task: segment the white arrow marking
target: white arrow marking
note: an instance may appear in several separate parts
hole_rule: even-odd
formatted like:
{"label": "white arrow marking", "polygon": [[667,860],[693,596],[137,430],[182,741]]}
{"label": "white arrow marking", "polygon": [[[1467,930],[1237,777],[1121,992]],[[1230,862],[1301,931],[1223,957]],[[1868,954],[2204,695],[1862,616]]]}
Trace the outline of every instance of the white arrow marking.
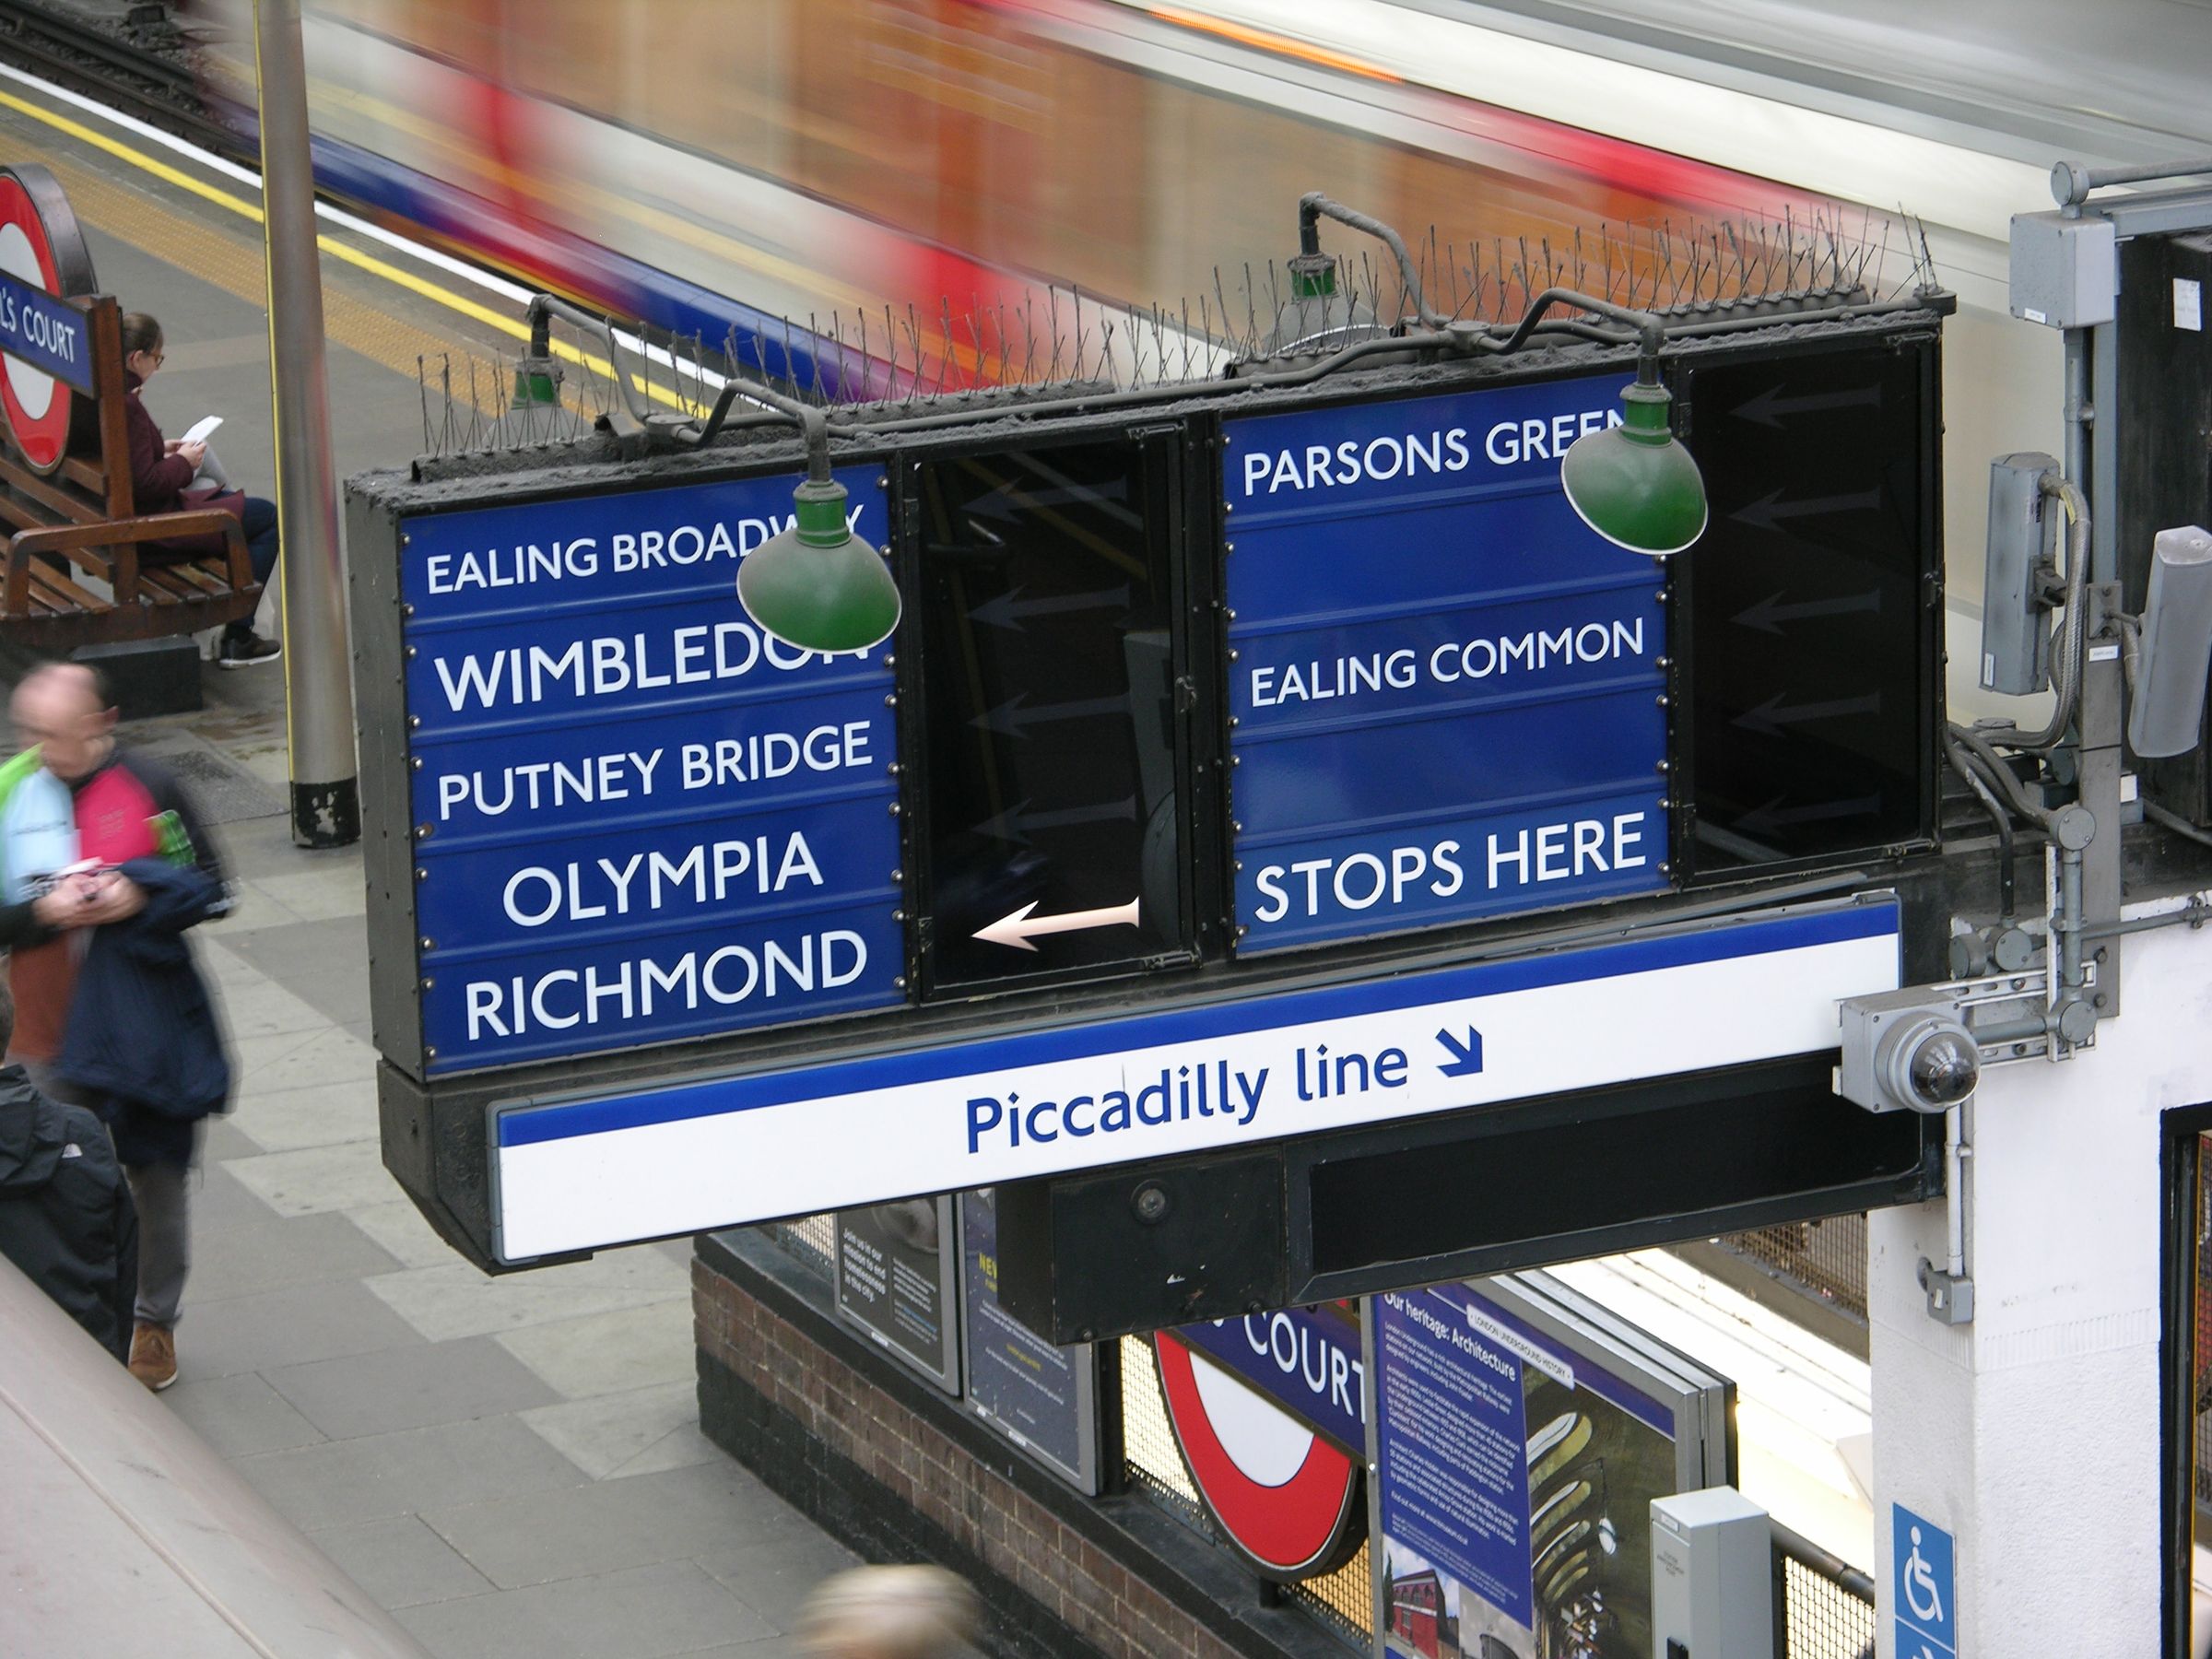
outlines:
{"label": "white arrow marking", "polygon": [[1139,923],[1139,900],[1134,898],[1127,904],[1031,919],[1035,900],[974,934],[975,938],[1030,951],[1037,949],[1030,939],[1041,935],[1119,924],[1136,926]]}

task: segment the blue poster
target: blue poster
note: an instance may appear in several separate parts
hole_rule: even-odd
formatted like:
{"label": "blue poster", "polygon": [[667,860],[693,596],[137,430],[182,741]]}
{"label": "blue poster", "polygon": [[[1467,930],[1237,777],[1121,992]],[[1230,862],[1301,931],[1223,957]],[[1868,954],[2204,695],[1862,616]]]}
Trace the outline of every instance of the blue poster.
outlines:
{"label": "blue poster", "polygon": [[[785,647],[758,631],[735,599],[737,562],[790,523],[792,478],[780,476],[414,518],[403,527],[403,595],[420,993],[429,1073],[592,1053],[890,1006],[903,1001],[895,721],[885,651],[828,656]],[[880,543],[888,519],[876,467],[842,472],[856,534]]]}
{"label": "blue poster", "polygon": [[1579,436],[1618,422],[1619,379],[1611,375],[1231,421],[1225,427],[1233,812],[1241,952],[1371,936],[1433,924],[1547,908],[1665,887],[1669,839],[1665,797],[1666,640],[1663,567],[1605,542],[1576,518],[1559,484],[1559,459]]}
{"label": "blue poster", "polygon": [[998,1301],[999,1270],[994,1189],[983,1188],[960,1196],[964,1286],[964,1352],[966,1390],[971,1408],[1023,1448],[1088,1491],[1095,1489],[1095,1459],[1090,1447],[1094,1426],[1085,1395],[1084,1373],[1097,1363],[1089,1345],[1057,1346],[1047,1342],[1005,1312]]}
{"label": "blue poster", "polygon": [[1375,1302],[1379,1471],[1382,1534],[1390,1543],[1453,1578],[1522,1627],[1535,1624],[1529,1525],[1528,1446],[1520,1356],[1469,1322],[1466,1304],[1445,1288],[1382,1295]]}
{"label": "blue poster", "polygon": [[1479,1281],[1373,1298],[1379,1496],[1384,1570],[1390,1587],[1384,1647],[1391,1654],[1436,1659],[1448,1651],[1521,1659],[1571,1652],[1594,1659],[1643,1659],[1652,1653],[1649,1502],[1679,1488],[1675,1411],[1588,1348],[1544,1333],[1513,1309],[1510,1281]]}

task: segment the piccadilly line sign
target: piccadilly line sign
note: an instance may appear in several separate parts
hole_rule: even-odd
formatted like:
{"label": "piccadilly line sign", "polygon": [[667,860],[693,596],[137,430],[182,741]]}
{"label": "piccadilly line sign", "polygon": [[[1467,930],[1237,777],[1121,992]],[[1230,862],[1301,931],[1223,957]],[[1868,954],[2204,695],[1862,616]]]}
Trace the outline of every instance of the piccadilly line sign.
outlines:
{"label": "piccadilly line sign", "polygon": [[1900,983],[1900,907],[1887,897],[1688,925],[1616,942],[1364,982],[1253,996],[838,1062],[562,1099],[498,1102],[490,1108],[498,1253],[510,1262],[872,1202],[1265,1142],[1355,1125],[1832,1049],[1838,1000]]}

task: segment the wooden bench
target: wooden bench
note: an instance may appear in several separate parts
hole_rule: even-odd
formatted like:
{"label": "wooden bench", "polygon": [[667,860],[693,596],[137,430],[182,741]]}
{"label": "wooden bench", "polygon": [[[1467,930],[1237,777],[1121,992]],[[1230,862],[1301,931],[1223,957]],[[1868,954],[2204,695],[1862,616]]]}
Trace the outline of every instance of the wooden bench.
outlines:
{"label": "wooden bench", "polygon": [[[95,392],[88,410],[80,406],[69,452],[52,473],[42,476],[12,452],[0,456],[0,520],[11,526],[4,585],[0,585],[0,641],[51,654],[82,647],[185,635],[253,618],[261,596],[240,520],[216,508],[143,515],[135,512],[127,439],[119,303],[103,296],[70,302],[86,312]],[[202,558],[142,557],[144,544],[212,533],[224,536],[225,552]],[[86,577],[107,588],[103,596],[79,580]]]}

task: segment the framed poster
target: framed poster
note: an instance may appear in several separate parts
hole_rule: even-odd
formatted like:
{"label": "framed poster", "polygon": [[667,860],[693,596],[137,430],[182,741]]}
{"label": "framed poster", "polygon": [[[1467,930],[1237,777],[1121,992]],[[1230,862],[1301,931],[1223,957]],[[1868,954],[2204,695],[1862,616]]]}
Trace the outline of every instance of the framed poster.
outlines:
{"label": "framed poster", "polygon": [[889,1351],[952,1395],[960,1394],[955,1220],[951,1198],[942,1196],[880,1204],[837,1213],[835,1281],[838,1310]]}
{"label": "framed poster", "polygon": [[1651,1651],[1649,1507],[1652,1499],[1734,1480],[1733,1385],[1542,1273],[1527,1273],[1369,1298],[1367,1343],[1375,1408],[1371,1416],[1376,1588],[1375,1652],[1383,1659],[1527,1659],[1570,1652],[1598,1659],[1645,1659]]}
{"label": "framed poster", "polygon": [[994,1190],[984,1188],[959,1195],[965,1393],[976,1415],[1040,1463],[1091,1497],[1099,1494],[1100,1458],[1099,1415],[1100,1352],[1098,1344],[1053,1346],[1011,1317],[999,1304]]}

